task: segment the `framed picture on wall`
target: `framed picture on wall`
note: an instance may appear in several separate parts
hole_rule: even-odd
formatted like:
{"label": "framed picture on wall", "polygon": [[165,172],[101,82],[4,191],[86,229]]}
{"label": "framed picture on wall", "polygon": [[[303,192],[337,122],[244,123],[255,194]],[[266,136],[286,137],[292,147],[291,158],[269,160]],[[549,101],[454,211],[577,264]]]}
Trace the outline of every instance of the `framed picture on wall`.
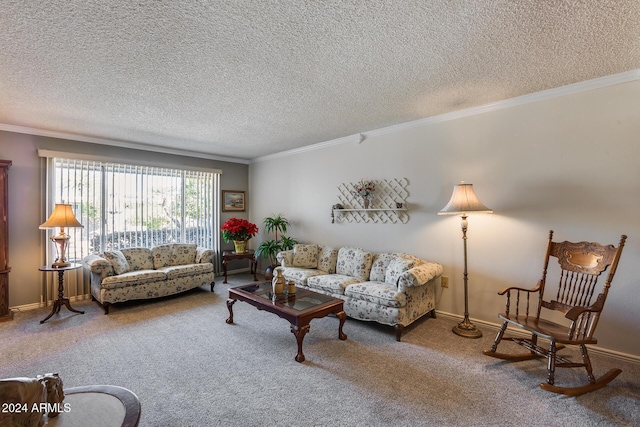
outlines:
{"label": "framed picture on wall", "polygon": [[245,191],[222,190],[222,212],[245,212]]}

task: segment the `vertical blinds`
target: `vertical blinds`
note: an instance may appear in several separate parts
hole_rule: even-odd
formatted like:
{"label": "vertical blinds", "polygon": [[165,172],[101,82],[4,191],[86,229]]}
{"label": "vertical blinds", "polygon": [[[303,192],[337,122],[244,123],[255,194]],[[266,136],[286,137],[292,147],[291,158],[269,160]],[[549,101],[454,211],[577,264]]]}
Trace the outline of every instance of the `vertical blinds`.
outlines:
{"label": "vertical blinds", "polygon": [[194,243],[218,252],[219,206],[219,172],[174,169],[62,158],[49,158],[49,193],[52,197],[48,204],[52,208],[55,203],[68,203],[72,205],[77,218],[84,227],[66,230],[71,236],[68,259],[78,262],[87,254],[128,247],[150,247],[165,243]]}

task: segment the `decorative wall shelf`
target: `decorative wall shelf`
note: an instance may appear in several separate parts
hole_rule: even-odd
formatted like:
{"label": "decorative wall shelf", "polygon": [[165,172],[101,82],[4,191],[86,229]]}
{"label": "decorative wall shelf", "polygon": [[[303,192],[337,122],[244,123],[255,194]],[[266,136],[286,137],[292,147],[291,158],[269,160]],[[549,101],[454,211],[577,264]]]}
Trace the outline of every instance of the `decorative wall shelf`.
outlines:
{"label": "decorative wall shelf", "polygon": [[[370,200],[370,204],[369,208],[364,208],[362,197],[354,195],[356,187],[359,183],[343,183],[338,186],[339,193],[338,198],[343,209],[332,209],[332,222],[379,223],[407,223],[409,219],[407,204],[407,199],[409,195],[407,188],[409,183],[405,177],[400,179],[380,180],[372,180],[375,184],[375,190]],[[396,207],[399,203],[401,207]]]}

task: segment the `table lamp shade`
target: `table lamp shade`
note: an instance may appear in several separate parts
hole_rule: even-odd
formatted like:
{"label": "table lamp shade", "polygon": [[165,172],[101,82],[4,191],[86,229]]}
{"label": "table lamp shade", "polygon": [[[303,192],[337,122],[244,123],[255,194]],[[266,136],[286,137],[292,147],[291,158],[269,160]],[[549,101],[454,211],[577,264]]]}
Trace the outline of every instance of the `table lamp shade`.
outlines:
{"label": "table lamp shade", "polygon": [[58,227],[60,227],[59,234],[51,236],[51,239],[55,245],[57,254],[57,258],[51,267],[64,267],[72,265],[66,260],[66,251],[70,237],[69,235],[65,233],[65,227],[83,228],[83,225],[79,223],[73,212],[71,204],[56,204],[54,209],[47,221],[46,221],[38,227],[41,229],[48,229]]}
{"label": "table lamp shade", "polygon": [[484,213],[494,213],[491,209],[485,206],[477,197],[473,189],[473,185],[461,181],[461,183],[454,186],[454,189],[450,200],[446,206],[437,214],[444,215],[463,214],[467,212]]}
{"label": "table lamp shade", "polygon": [[71,204],[56,204],[54,209],[47,221],[39,226],[40,229],[45,229],[59,227],[83,227],[83,225],[79,223],[73,212]]}

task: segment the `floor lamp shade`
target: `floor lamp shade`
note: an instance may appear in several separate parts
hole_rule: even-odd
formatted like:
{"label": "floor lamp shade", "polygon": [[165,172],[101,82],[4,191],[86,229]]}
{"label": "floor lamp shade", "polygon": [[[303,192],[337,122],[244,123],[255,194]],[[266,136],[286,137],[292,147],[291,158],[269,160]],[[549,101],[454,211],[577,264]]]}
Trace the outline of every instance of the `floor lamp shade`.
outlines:
{"label": "floor lamp shade", "polygon": [[56,204],[53,211],[48,219],[38,227],[41,229],[49,229],[59,227],[59,234],[51,236],[51,239],[56,247],[57,257],[51,267],[63,267],[71,265],[66,259],[66,252],[70,236],[65,233],[65,228],[83,228],[83,225],[78,221],[73,212],[71,204]]}
{"label": "floor lamp shade", "polygon": [[461,223],[463,236],[464,256],[464,287],[465,307],[464,320],[453,328],[453,332],[460,336],[468,338],[480,338],[483,334],[469,321],[468,298],[468,283],[467,260],[467,238],[466,234],[468,225],[467,218],[467,213],[493,213],[493,211],[480,202],[473,189],[472,184],[468,184],[463,181],[459,184],[455,185],[451,198],[447,205],[437,214],[442,215],[452,215],[457,214],[461,215],[462,221]]}
{"label": "floor lamp shade", "polygon": [[493,211],[480,202],[474,191],[472,184],[468,184],[463,181],[459,184],[455,185],[450,201],[448,203],[438,214],[443,215],[464,214],[465,212],[484,213],[493,213]]}

